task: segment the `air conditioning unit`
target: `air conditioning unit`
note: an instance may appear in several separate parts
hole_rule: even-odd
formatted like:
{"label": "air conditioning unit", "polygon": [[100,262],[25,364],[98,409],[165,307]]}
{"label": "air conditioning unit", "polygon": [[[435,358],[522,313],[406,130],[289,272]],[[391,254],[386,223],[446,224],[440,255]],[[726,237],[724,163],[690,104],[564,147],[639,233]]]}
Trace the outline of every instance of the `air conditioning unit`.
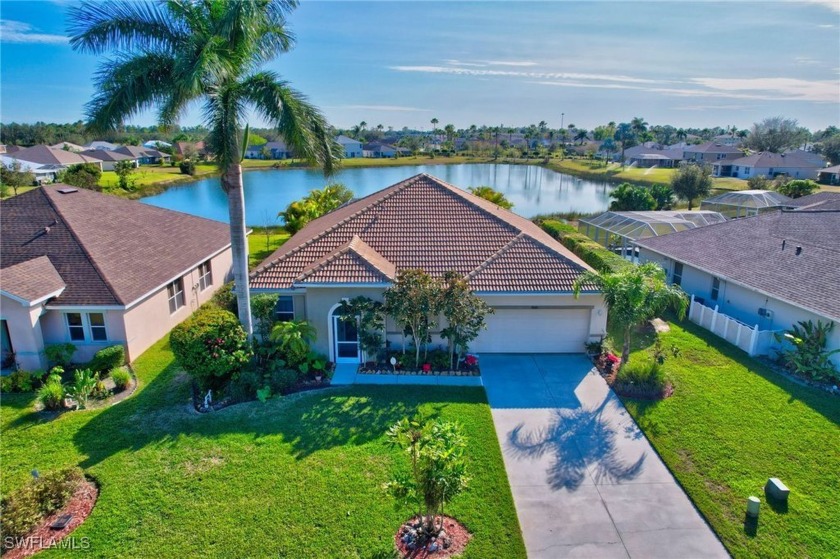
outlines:
{"label": "air conditioning unit", "polygon": [[758,314],[760,317],[764,317],[770,319],[772,319],[773,315],[773,311],[769,309],[765,308],[759,308],[758,310]]}

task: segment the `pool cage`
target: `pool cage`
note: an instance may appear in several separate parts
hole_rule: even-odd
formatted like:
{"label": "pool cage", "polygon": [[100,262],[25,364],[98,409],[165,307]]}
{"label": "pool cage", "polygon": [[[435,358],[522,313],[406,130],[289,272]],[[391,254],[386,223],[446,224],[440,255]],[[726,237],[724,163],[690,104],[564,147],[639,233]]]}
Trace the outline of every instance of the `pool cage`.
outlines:
{"label": "pool cage", "polygon": [[713,224],[725,222],[726,218],[718,212],[708,211],[634,211],[618,212],[610,211],[596,217],[579,220],[578,230],[603,246],[627,258],[635,259],[636,253],[634,241],[673,233]]}
{"label": "pool cage", "polygon": [[745,190],[724,193],[701,202],[700,209],[717,212],[730,219],[753,216],[763,212],[792,207],[792,199],[777,192],[766,190]]}

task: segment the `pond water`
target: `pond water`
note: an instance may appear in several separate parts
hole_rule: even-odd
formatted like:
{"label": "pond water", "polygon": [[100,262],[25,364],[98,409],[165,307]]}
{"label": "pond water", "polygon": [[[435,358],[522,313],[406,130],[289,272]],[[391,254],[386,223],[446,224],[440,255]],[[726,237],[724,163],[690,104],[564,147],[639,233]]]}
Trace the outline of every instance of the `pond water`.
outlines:
{"label": "pond water", "polygon": [[[341,170],[328,182],[341,182],[353,191],[358,198],[368,195],[419,173],[428,173],[460,188],[487,185],[501,192],[514,204],[513,211],[526,217],[547,213],[572,211],[587,212],[599,212],[607,209],[612,185],[606,182],[591,181],[556,172],[539,166],[495,164],[458,164],[454,165],[420,165],[388,167],[354,168]],[[244,173],[246,209],[246,223],[251,226],[277,225],[279,221],[276,216],[290,203],[303,197],[312,189],[322,188],[327,182],[319,171],[305,169],[248,171]],[[163,193],[141,199],[145,203],[228,223],[227,199],[220,186],[219,177],[212,177],[185,185],[172,187]]]}

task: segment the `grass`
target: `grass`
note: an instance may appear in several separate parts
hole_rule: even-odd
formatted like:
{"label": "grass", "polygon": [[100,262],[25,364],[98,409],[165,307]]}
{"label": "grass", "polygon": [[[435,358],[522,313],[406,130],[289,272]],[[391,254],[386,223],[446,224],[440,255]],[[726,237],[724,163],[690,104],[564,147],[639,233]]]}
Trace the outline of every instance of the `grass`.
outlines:
{"label": "grass", "polygon": [[249,253],[249,269],[253,270],[261,262],[290,238],[289,234],[279,227],[271,228],[268,237],[266,234],[266,228],[256,227],[252,227],[253,231],[248,237]]}
{"label": "grass", "polygon": [[[406,455],[386,445],[384,431],[400,418],[420,412],[461,422],[468,438],[472,484],[448,509],[474,533],[464,558],[525,558],[525,551],[488,405],[480,388],[353,387],[322,390],[262,403],[243,404],[205,416],[188,411],[189,382],[176,366],[166,340],[161,340],[134,363],[141,387],[131,398],[106,409],[72,412],[50,419],[33,412],[33,395],[4,395],[2,405],[2,491],[21,485],[34,467],[43,471],[78,463],[101,484],[101,496],[89,519],[72,535],[90,539],[89,555],[99,557],[225,557],[392,558],[392,533],[412,513],[406,506],[398,506],[381,488],[396,468],[408,468]],[[77,552],[56,549],[43,552],[43,557],[70,556]]]}
{"label": "grass", "polygon": [[[662,335],[663,347],[679,346],[682,356],[666,360],[665,369],[677,387],[673,396],[663,401],[651,402],[624,399],[627,408],[697,506],[735,558],[790,557],[835,557],[840,545],[840,533],[836,527],[840,505],[840,400],[835,396],[791,382],[739,350],[691,323],[671,324],[671,332]],[[767,504],[762,488],[769,477],[779,477],[791,490],[788,510]],[[745,523],[746,499],[753,494],[763,501],[757,528]],[[630,361],[647,358],[641,346],[649,345],[649,340],[639,340]]]}

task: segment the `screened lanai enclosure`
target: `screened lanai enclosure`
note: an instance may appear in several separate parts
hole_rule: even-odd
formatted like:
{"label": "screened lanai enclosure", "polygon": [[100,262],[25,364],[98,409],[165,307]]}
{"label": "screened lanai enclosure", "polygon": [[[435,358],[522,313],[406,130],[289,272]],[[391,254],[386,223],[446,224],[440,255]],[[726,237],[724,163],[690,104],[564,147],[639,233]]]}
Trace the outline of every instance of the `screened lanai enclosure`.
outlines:
{"label": "screened lanai enclosure", "polygon": [[641,239],[674,233],[708,225],[725,222],[726,218],[719,213],[710,211],[610,211],[593,218],[579,219],[578,230],[600,244],[628,258],[635,258],[635,250],[634,241]]}
{"label": "screened lanai enclosure", "polygon": [[763,212],[792,207],[792,199],[777,192],[766,190],[744,190],[724,193],[701,202],[700,209],[722,213],[727,219],[753,216]]}

